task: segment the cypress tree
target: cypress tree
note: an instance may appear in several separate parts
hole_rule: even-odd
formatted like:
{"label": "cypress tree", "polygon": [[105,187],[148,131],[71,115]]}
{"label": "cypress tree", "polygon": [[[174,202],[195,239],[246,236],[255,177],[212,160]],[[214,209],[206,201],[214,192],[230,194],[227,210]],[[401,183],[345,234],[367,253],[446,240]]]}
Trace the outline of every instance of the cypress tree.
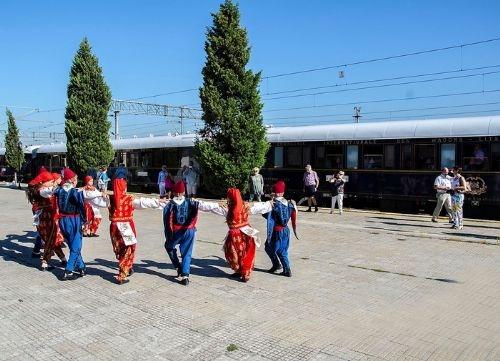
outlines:
{"label": "cypress tree", "polygon": [[107,118],[111,103],[111,93],[105,81],[97,58],[92,52],[88,40],[84,38],[74,58],[70,73],[70,77],[67,92],[68,97],[65,116],[66,120],[65,129],[67,140],[67,155],[69,163],[80,174],[85,174],[89,168],[96,168],[100,166],[107,165],[113,160],[114,154],[108,133],[111,125]]}
{"label": "cypress tree", "polygon": [[260,99],[259,86],[261,74],[245,69],[251,55],[246,30],[240,26],[240,15],[238,7],[229,0],[225,0],[217,13],[213,14],[213,25],[207,29],[207,38],[205,44],[206,62],[202,71],[204,83],[200,90],[201,105],[205,124],[195,145],[195,155],[207,175],[205,179],[207,186],[211,191],[221,194],[229,187],[236,187],[242,190],[247,188],[248,178],[252,168],[263,166],[269,145],[266,139],[266,132],[262,122],[262,104]]}
{"label": "cypress tree", "polygon": [[24,154],[21,145],[19,136],[19,132],[16,124],[15,119],[11,111],[7,108],[6,113],[8,120],[8,127],[7,132],[5,136],[5,145],[6,149],[5,156],[7,165],[15,170],[14,180],[17,184],[17,172],[19,172],[24,161]]}

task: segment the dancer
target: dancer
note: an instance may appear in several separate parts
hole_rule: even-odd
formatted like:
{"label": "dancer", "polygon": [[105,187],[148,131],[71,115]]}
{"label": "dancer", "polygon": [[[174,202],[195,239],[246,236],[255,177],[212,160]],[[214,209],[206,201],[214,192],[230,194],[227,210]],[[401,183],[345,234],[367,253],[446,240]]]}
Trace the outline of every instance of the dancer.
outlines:
{"label": "dancer", "polygon": [[292,223],[292,227],[296,238],[298,239],[296,231],[296,225],[297,209],[294,201],[289,201],[284,198],[284,194],[286,185],[283,181],[279,181],[272,187],[275,194],[272,211],[267,214],[267,239],[265,243],[265,250],[272,262],[272,267],[267,272],[273,273],[283,268],[281,275],[289,277],[292,275],[288,255],[288,251],[290,240],[290,232],[287,225],[291,218]]}
{"label": "dancer", "polygon": [[149,208],[163,208],[165,200],[161,199],[143,198],[135,198],[134,196],[127,194],[127,181],[123,178],[114,178],[112,181],[113,191],[113,195],[109,200],[110,235],[113,248],[116,257],[119,263],[119,270],[118,274],[115,278],[118,284],[123,284],[129,281],[127,277],[133,273],[133,265],[137,241],[135,225],[133,217],[134,210]]}
{"label": "dancer", "polygon": [[[83,227],[83,237],[98,237],[97,231],[100,224],[102,220],[102,216],[98,207],[91,202],[93,201],[86,201],[84,205],[85,209],[86,221]],[[95,182],[91,176],[85,176],[84,181],[84,185],[83,189],[86,191],[97,191],[93,184]]]}
{"label": "dancer", "polygon": [[[220,207],[217,203],[197,201],[185,197],[185,185],[183,181],[176,182],[172,189],[174,197],[166,204],[163,212],[163,216],[165,239],[165,248],[173,265],[177,271],[177,277],[180,277],[180,283],[187,286],[189,283],[190,267],[196,232],[196,227],[198,211],[204,211],[217,213]],[[178,246],[182,258],[182,262],[179,261],[176,246]]]}
{"label": "dancer", "polygon": [[62,266],[66,266],[67,262],[66,258],[62,250],[63,237],[59,229],[57,217],[57,207],[54,196],[50,195],[47,199],[43,195],[48,192],[52,192],[52,188],[54,184],[55,176],[45,170],[37,176],[31,183],[28,192],[28,197],[33,204],[37,204],[38,215],[37,230],[41,238],[44,239],[44,251],[42,255],[40,269],[43,271],[54,268],[49,263],[54,253],[59,257]]}
{"label": "dancer", "polygon": [[65,168],[63,177],[61,182],[62,186],[47,191],[41,194],[45,198],[55,195],[59,212],[59,227],[70,249],[70,254],[62,280],[73,280],[78,275],[82,277],[85,275],[85,265],[81,256],[82,242],[82,225],[85,221],[84,199],[91,199],[103,196],[99,191],[80,191],[76,188],[77,180],[77,176],[70,168]]}

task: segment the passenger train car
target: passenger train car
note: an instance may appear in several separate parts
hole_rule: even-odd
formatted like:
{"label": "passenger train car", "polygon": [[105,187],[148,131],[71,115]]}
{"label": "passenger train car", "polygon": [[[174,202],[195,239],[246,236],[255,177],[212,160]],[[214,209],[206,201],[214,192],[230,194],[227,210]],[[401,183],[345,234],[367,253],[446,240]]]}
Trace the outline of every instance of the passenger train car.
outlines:
{"label": "passenger train car", "polygon": [[[436,203],[433,181],[443,167],[461,166],[473,190],[466,196],[465,217],[500,219],[498,208],[500,204],[500,116],[443,119],[394,121],[269,128],[267,136],[271,145],[262,172],[269,191],[272,183],[279,179],[285,180],[288,185],[287,195],[297,200],[302,199],[302,178],[305,164],[311,164],[321,178],[318,197],[322,205],[328,205],[330,187],[327,181],[336,170],[343,169],[347,175],[345,206],[403,212],[431,212]],[[157,175],[163,163],[174,174],[192,158],[195,134],[124,139],[112,141],[116,154],[115,164],[123,162],[129,168],[131,186],[155,188]],[[27,151],[32,171],[42,164],[57,169],[65,165],[65,144],[31,146]]]}

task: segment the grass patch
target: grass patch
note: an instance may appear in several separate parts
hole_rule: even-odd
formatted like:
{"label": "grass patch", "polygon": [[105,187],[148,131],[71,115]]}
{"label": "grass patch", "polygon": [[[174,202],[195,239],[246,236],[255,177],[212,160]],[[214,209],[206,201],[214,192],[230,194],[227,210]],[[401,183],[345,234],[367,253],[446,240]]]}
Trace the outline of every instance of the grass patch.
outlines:
{"label": "grass patch", "polygon": [[228,352],[230,352],[238,350],[238,346],[236,344],[232,344],[232,343],[228,345],[226,349],[227,349]]}

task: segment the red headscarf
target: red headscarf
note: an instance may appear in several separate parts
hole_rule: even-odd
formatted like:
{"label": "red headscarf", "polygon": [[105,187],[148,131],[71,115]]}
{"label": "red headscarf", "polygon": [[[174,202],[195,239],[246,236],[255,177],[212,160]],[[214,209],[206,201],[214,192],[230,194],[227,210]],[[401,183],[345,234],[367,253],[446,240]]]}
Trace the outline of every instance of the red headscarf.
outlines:
{"label": "red headscarf", "polygon": [[243,226],[248,225],[248,207],[244,202],[241,195],[240,190],[236,188],[229,188],[227,193],[228,207],[228,213],[226,219],[227,223],[230,228],[235,228]]}
{"label": "red headscarf", "polygon": [[84,184],[87,185],[91,179],[92,181],[93,179],[90,175],[88,175],[84,177]]}
{"label": "red headscarf", "polygon": [[127,184],[126,180],[121,178],[116,178],[112,180],[113,193],[114,203],[115,208],[118,209],[120,205],[121,200],[123,196],[126,192]]}

